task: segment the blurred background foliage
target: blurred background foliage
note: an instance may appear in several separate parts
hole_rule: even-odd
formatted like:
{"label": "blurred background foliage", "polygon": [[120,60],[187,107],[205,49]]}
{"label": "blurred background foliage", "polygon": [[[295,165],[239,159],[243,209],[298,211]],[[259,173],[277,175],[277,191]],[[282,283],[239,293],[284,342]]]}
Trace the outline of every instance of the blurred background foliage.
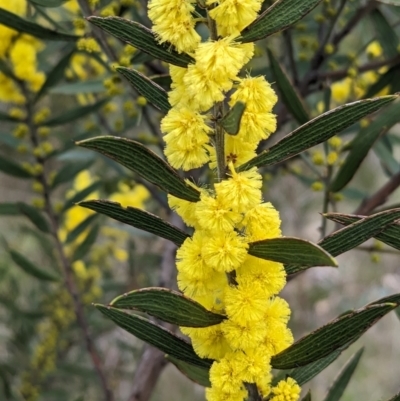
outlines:
{"label": "blurred background foliage", "polygon": [[[103,134],[133,138],[162,156],[163,140],[158,127],[161,115],[114,70],[117,65],[135,68],[168,91],[171,82],[166,64],[89,26],[84,18],[90,15],[119,16],[150,26],[146,14],[147,0],[0,0],[0,337],[0,400],[53,401],[100,400],[109,386],[117,400],[203,399],[203,389],[183,376],[172,366],[160,366],[148,395],[134,393],[139,359],[143,362],[143,344],[115,327],[90,306],[93,301],[106,303],[118,294],[149,285],[172,287],[175,279],[171,260],[171,250],[161,239],[74,205],[81,200],[102,198],[148,210],[180,225],[167,209],[165,194],[108,159],[74,146],[74,141]],[[256,43],[256,56],[247,68],[255,75],[265,75],[279,93],[278,132],[267,141],[269,145],[311,118],[348,102],[400,91],[400,1],[324,0],[307,16],[288,30]],[[400,107],[397,102],[298,157],[263,170],[266,183],[264,197],[280,209],[284,234],[317,241],[336,226],[323,220],[318,213],[331,211],[368,215],[400,204]],[[318,268],[299,275],[287,285],[284,295],[293,307],[292,327],[296,339],[345,311],[400,290],[399,251],[372,240],[339,258],[340,269]],[[306,387],[312,388],[314,399],[321,399],[347,358],[365,344],[364,358],[342,400],[384,399],[399,391],[400,323],[391,313]],[[14,23],[7,12],[27,22],[19,31],[9,28]],[[205,173],[201,169],[195,172],[195,180]],[[274,2],[265,0],[264,9]]]}

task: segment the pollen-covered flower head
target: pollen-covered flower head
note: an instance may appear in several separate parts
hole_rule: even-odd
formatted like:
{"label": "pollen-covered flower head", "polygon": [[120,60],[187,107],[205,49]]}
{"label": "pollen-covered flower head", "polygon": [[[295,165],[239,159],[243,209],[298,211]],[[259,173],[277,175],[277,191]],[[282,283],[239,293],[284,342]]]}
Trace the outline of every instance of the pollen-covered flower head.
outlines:
{"label": "pollen-covered flower head", "polygon": [[261,202],[261,196],[262,178],[255,168],[245,171],[237,173],[231,164],[231,177],[216,184],[215,185],[217,196],[231,204],[232,208],[240,213],[243,213],[252,208]]}
{"label": "pollen-covered flower head", "polygon": [[272,393],[275,395],[271,399],[271,401],[297,401],[300,397],[301,388],[293,378],[289,377],[286,379],[281,381],[272,389]]}
{"label": "pollen-covered flower head", "polygon": [[202,251],[202,256],[208,265],[215,270],[219,272],[230,272],[238,268],[244,261],[247,255],[248,244],[244,241],[243,237],[239,236],[234,230],[230,231],[216,231],[209,234],[209,238],[205,242]]}
{"label": "pollen-covered flower head", "polygon": [[200,202],[197,203],[196,216],[199,224],[202,228],[211,232],[220,231],[232,231],[236,223],[238,223],[241,218],[239,214],[233,211],[228,203],[218,197],[214,197],[203,193]]}
{"label": "pollen-covered flower head", "polygon": [[[261,8],[262,0],[219,0],[217,3],[218,5],[210,11],[210,16],[216,21],[219,35],[225,36],[233,34],[237,35],[248,25],[256,19],[257,15]],[[212,4],[215,0],[208,0],[206,4]]]}
{"label": "pollen-covered flower head", "polygon": [[194,0],[151,0],[148,5],[149,10],[148,14],[153,23],[153,29],[156,33],[160,43],[169,42],[176,47],[178,52],[192,52],[197,46],[201,39],[199,35],[195,30],[195,22],[191,13],[194,11]]}

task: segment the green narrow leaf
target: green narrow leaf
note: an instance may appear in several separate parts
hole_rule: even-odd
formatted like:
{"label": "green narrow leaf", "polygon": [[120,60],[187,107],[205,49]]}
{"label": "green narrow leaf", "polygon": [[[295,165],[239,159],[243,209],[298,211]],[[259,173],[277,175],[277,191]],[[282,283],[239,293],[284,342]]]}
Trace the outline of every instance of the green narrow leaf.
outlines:
{"label": "green narrow leaf", "polygon": [[81,171],[88,169],[92,165],[94,160],[88,160],[86,161],[77,163],[77,162],[66,164],[58,171],[53,180],[51,184],[52,189],[54,189],[60,185],[68,182],[73,180]]}
{"label": "green narrow leaf", "polygon": [[31,3],[39,6],[46,7],[50,7],[48,8],[55,7],[59,7],[68,0],[27,0]]}
{"label": "green narrow leaf", "polygon": [[400,165],[395,158],[385,143],[383,139],[388,137],[387,136],[377,141],[373,147],[375,154],[377,155],[384,170],[391,176],[395,174],[400,171]]}
{"label": "green narrow leaf", "polygon": [[383,14],[379,8],[374,8],[369,15],[372,20],[379,42],[382,45],[384,53],[387,58],[392,58],[398,56],[398,50],[399,40],[396,32]]}
{"label": "green narrow leaf", "polygon": [[309,120],[309,116],[306,110],[305,104],[300,95],[296,90],[295,86],[291,83],[289,78],[287,74],[276,58],[274,56],[271,50],[267,47],[267,51],[270,62],[271,69],[273,73],[275,79],[283,102],[286,106],[289,111],[297,121],[298,123],[303,124],[307,123]]}
{"label": "green narrow leaf", "polygon": [[95,191],[103,184],[101,180],[100,180],[96,182],[95,182],[82,190],[78,192],[66,201],[65,206],[64,204],[63,212],[67,211],[69,208],[73,207],[77,203],[82,201],[89,196]]}
{"label": "green narrow leaf", "polygon": [[174,242],[178,247],[190,236],[178,228],[170,224],[157,216],[143,210],[132,207],[123,208],[119,203],[102,200],[92,200],[79,203],[79,205],[105,215],[116,220],[142,230],[149,232],[158,236]]}
{"label": "green narrow leaf", "polygon": [[57,32],[41,26],[37,24],[24,19],[0,7],[0,24],[16,30],[21,33],[25,33],[33,36],[40,39],[54,41],[75,41],[79,39],[79,36],[71,35]]}
{"label": "green narrow leaf", "polygon": [[110,306],[120,309],[130,309],[142,311],[163,321],[185,327],[207,327],[221,323],[226,317],[209,311],[200,304],[178,292],[169,289],[152,287],[154,288],[146,288],[126,293],[118,297],[111,301]]}
{"label": "green narrow leaf", "polygon": [[13,161],[8,159],[3,156],[0,156],[0,171],[8,175],[15,177],[24,179],[31,178],[32,178],[32,175],[22,167],[18,164]]}
{"label": "green narrow leaf", "polygon": [[142,317],[135,315],[131,315],[114,308],[96,304],[95,307],[102,313],[113,321],[120,327],[141,340],[159,349],[163,352],[175,358],[194,365],[208,369],[211,365],[212,361],[208,359],[201,359],[194,351],[192,346],[184,340],[176,336],[166,329]]}
{"label": "green narrow leaf", "polygon": [[327,140],[336,134],[351,126],[352,124],[398,98],[398,95],[393,95],[358,101],[341,106],[323,114],[303,125],[285,137],[269,149],[264,151],[253,159],[239,167],[239,171],[247,170],[253,167],[258,167],[266,165],[271,165],[288,159],[310,148]]}
{"label": "green narrow leaf", "polygon": [[22,213],[21,212],[17,204],[18,203],[0,203],[0,216],[12,216],[19,215]]}
{"label": "green narrow leaf", "polygon": [[143,96],[158,109],[166,113],[170,110],[171,106],[168,100],[168,94],[163,88],[141,73],[135,70],[122,67],[117,67],[116,70],[127,79],[137,92]]}
{"label": "green narrow leaf", "polygon": [[63,79],[65,74],[65,70],[68,66],[70,62],[72,56],[76,50],[75,46],[65,54],[48,74],[46,80],[37,94],[35,98],[35,103],[51,88],[56,85],[59,81]]}
{"label": "green narrow leaf", "polygon": [[79,224],[71,231],[69,232],[65,241],[65,245],[73,242],[83,233],[96,221],[99,216],[96,214],[92,214],[85,219]]}
{"label": "green narrow leaf", "polygon": [[48,223],[46,219],[44,217],[41,211],[34,207],[29,205],[22,202],[18,202],[17,205],[22,214],[26,216],[32,223],[35,226],[41,231],[45,233],[49,233],[50,232]]}
{"label": "green narrow leaf", "polygon": [[240,125],[242,117],[246,107],[245,103],[238,101],[234,105],[225,116],[221,119],[219,123],[227,133],[233,135],[237,135],[240,129]]}
{"label": "green narrow leaf", "polygon": [[[376,236],[388,226],[400,218],[400,209],[393,209],[375,214],[354,223],[337,231],[326,237],[317,244],[327,251],[331,255],[335,257],[348,251],[360,245],[369,239]],[[302,267],[290,264],[285,266],[285,269],[288,275],[307,269]]]}
{"label": "green narrow leaf", "polygon": [[89,251],[95,242],[97,238],[99,231],[100,228],[98,224],[95,224],[91,229],[84,240],[82,242],[76,249],[74,253],[73,259],[74,261],[83,259],[85,256]]}
{"label": "green narrow leaf", "polygon": [[109,101],[109,99],[103,99],[91,105],[82,106],[72,109],[65,111],[61,114],[55,117],[53,117],[46,121],[42,123],[42,125],[51,127],[69,123],[74,121],[87,115],[97,111]]}
{"label": "green narrow leaf", "polygon": [[123,138],[107,136],[102,136],[77,142],[77,145],[99,152],[140,175],[147,180],[173,196],[193,202],[199,201],[201,193],[187,183],[163,160],[143,145],[137,142]]}
{"label": "green narrow leaf", "polygon": [[[373,237],[396,249],[400,251],[400,224],[396,223],[388,225],[378,234]],[[329,213],[324,215],[324,217],[328,218],[328,219],[343,225],[347,226],[363,219],[367,218],[367,216],[363,216],[351,215],[336,213]]]}
{"label": "green narrow leaf", "polygon": [[259,258],[284,263],[296,263],[297,265],[310,267],[315,266],[330,266],[337,267],[337,262],[324,249],[317,245],[303,239],[287,237],[279,237],[250,243],[248,253]]}
{"label": "green narrow leaf", "polygon": [[187,54],[176,52],[171,44],[159,44],[155,36],[154,32],[139,23],[131,21],[118,17],[110,17],[104,18],[92,16],[88,18],[88,21],[98,27],[117,38],[154,57],[168,63],[182,67],[186,67],[189,63],[194,62],[194,59]]}
{"label": "green narrow leaf", "polygon": [[310,388],[306,395],[302,398],[302,401],[312,401],[311,392]]}
{"label": "green narrow leaf", "polygon": [[287,377],[291,377],[301,386],[307,383],[321,372],[338,358],[341,354],[342,350],[339,350],[334,352],[323,358],[317,360],[307,365],[292,369],[288,371],[281,371],[274,379],[273,384],[275,385],[281,380]]}
{"label": "green narrow leaf", "polygon": [[284,30],[298,21],[315,8],[319,4],[321,0],[278,0],[271,6],[261,14],[259,15],[257,19],[246,28],[244,30],[238,40],[244,43],[253,42],[262,39],[275,33]]}
{"label": "green narrow leaf", "polygon": [[167,359],[173,364],[177,367],[177,369],[192,381],[204,387],[211,387],[211,383],[209,379],[209,369],[208,369],[184,362],[180,360],[169,355],[167,355]]}
{"label": "green narrow leaf", "polygon": [[371,124],[360,131],[351,143],[351,149],[344,162],[337,173],[331,185],[331,191],[338,192],[348,184],[357,172],[361,164],[376,141],[383,132],[387,132],[390,128],[400,121],[400,102],[396,102],[389,107],[381,114]]}
{"label": "green narrow leaf", "polygon": [[50,272],[48,272],[39,268],[27,259],[23,255],[18,252],[14,250],[9,249],[9,252],[12,259],[18,266],[28,274],[40,280],[45,281],[59,281],[60,277]]}
{"label": "green narrow leaf", "polygon": [[325,401],[339,401],[341,398],[359,362],[365,348],[362,348],[354,354],[346,364],[343,369],[339,374],[330,388],[324,400]]}
{"label": "green narrow leaf", "polygon": [[381,318],[394,309],[400,304],[400,294],[396,294],[371,303],[363,308],[354,311],[336,319],[302,338],[280,353],[272,357],[271,362],[272,367],[278,369],[289,369],[303,366],[320,359],[339,349],[345,345],[350,344],[356,340]]}

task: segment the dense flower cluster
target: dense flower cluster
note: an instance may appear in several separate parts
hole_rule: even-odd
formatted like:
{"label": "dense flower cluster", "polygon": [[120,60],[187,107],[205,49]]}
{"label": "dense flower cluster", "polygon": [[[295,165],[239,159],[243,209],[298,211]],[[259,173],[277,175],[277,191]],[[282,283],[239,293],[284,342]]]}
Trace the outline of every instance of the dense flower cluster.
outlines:
{"label": "dense flower cluster", "polygon": [[[279,214],[271,204],[262,201],[262,178],[255,168],[240,172],[235,169],[255,156],[255,151],[260,141],[267,138],[276,128],[276,118],[272,111],[278,97],[264,77],[239,76],[240,72],[254,54],[254,44],[243,44],[236,40],[240,31],[254,20],[261,7],[261,1],[255,0],[239,1],[235,0],[205,1],[209,7],[208,15],[219,36],[201,43],[195,29],[194,8],[192,0],[150,0],[149,15],[154,24],[153,28],[161,43],[169,42],[180,52],[188,52],[195,60],[185,68],[170,65],[172,89],[169,93],[171,109],[160,123],[166,144],[165,154],[172,167],[189,170],[209,163],[211,168],[216,167],[215,124],[219,124],[216,109],[223,113],[224,102],[232,106],[239,101],[246,104],[237,136],[224,135],[224,162],[228,168],[227,178],[215,183],[213,189],[199,189],[201,197],[199,202],[189,202],[169,195],[169,204],[195,232],[177,251],[178,286],[182,292],[212,311],[226,315],[223,323],[205,328],[181,328],[182,332],[190,337],[195,351],[200,357],[215,359],[210,371],[211,388],[207,389],[207,400],[212,401],[241,401],[247,397],[247,386],[255,386],[263,397],[270,395],[272,401],[297,401],[301,389],[293,379],[284,380],[271,388],[271,357],[288,347],[294,340],[287,326],[291,310],[285,300],[277,296],[286,283],[286,274],[282,264],[257,258],[248,254],[250,242],[281,236]],[[177,25],[179,29],[171,31]]]}
{"label": "dense flower cluster", "polygon": [[[29,89],[35,92],[39,90],[45,79],[45,74],[37,70],[37,52],[43,48],[42,42],[28,35],[20,34],[15,30],[0,24],[0,60],[6,61],[15,77],[26,83]],[[25,96],[10,77],[0,71],[0,101],[22,104],[25,102]],[[27,0],[0,0],[0,7],[20,16],[25,16],[27,9]]]}

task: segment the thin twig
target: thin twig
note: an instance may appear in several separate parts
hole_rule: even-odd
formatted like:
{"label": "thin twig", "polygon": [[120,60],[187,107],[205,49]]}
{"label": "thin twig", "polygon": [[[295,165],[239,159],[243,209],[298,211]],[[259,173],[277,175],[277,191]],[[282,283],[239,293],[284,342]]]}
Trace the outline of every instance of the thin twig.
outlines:
{"label": "thin twig", "polygon": [[[136,368],[133,380],[133,386],[131,395],[128,401],[148,401],[159,377],[164,368],[168,363],[163,352],[151,346],[146,345]],[[162,259],[161,270],[158,285],[161,287],[171,288],[175,281],[175,264],[176,246],[171,242],[166,241]],[[184,227],[182,220],[176,214],[172,214],[170,219],[171,223],[180,228]]]}
{"label": "thin twig", "polygon": [[[51,190],[44,170],[37,178],[43,186],[43,194],[45,202],[45,210],[50,222],[50,233],[54,241],[57,253],[60,261],[64,276],[66,287],[72,299],[75,314],[77,322],[82,332],[85,343],[86,349],[90,356],[96,372],[100,380],[104,395],[105,401],[113,401],[113,395],[107,381],[106,376],[103,370],[102,362],[98,354],[93,341],[89,333],[88,325],[84,313],[84,308],[75,281],[72,266],[65,253],[63,246],[59,237],[59,224],[58,219],[54,212],[50,192],[51,194]],[[27,116],[27,121],[30,131],[30,137],[33,147],[36,148],[39,146],[39,142],[36,127],[33,121],[33,109],[31,104],[28,100],[26,104]],[[45,162],[42,157],[37,156],[35,160],[43,166]],[[20,83],[26,99],[29,95],[24,85]]]}
{"label": "thin twig", "polygon": [[370,197],[364,200],[354,213],[358,215],[368,215],[372,212],[379,206],[384,204],[389,196],[397,189],[400,187],[400,172],[391,177],[388,182],[377,191]]}
{"label": "thin twig", "polygon": [[283,32],[284,42],[285,40],[286,49],[288,54],[290,70],[292,75],[293,84],[297,87],[299,80],[298,72],[296,62],[294,56],[294,51],[292,37],[291,31],[292,30],[288,29]]}
{"label": "thin twig", "polygon": [[398,256],[400,256],[400,252],[398,250],[392,249],[378,249],[372,246],[360,246],[356,248],[355,249],[355,250],[367,252],[381,253],[390,254],[394,254]]}
{"label": "thin twig", "polygon": [[[91,25],[91,31],[93,35],[99,44],[101,48],[108,58],[113,61],[117,59],[117,57],[112,47],[108,44],[107,39],[104,32],[99,28],[95,26]],[[82,13],[85,18],[92,16],[93,12],[87,0],[78,0],[78,3],[81,9]]]}

